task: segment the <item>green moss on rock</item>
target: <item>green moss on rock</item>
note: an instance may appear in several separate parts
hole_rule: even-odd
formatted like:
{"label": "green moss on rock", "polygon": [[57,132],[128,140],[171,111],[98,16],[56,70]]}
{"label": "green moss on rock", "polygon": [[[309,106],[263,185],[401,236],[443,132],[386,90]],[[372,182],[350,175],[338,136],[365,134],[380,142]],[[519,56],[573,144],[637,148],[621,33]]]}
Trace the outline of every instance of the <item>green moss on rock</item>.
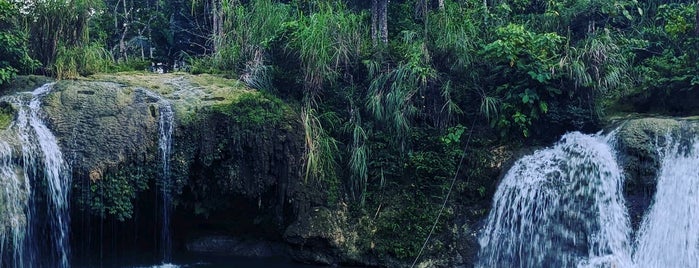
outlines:
{"label": "green moss on rock", "polygon": [[258,128],[267,125],[276,125],[286,119],[286,116],[293,113],[289,106],[284,104],[281,100],[272,96],[258,92],[245,92],[229,103],[217,104],[212,106],[212,110],[222,113],[231,117],[235,123],[239,124],[242,128]]}
{"label": "green moss on rock", "polygon": [[53,81],[54,80],[46,76],[30,75],[21,75],[15,77],[11,82],[4,84],[0,87],[0,91],[4,94],[10,94],[16,92],[32,91],[42,85]]}
{"label": "green moss on rock", "polygon": [[696,123],[691,120],[684,120],[657,118],[643,118],[627,121],[621,126],[618,135],[619,162],[626,175],[625,186],[625,194],[628,200],[635,200],[628,203],[631,223],[634,228],[638,228],[644,213],[647,209],[652,199],[652,193],[656,193],[656,187],[662,160],[662,153],[670,146],[681,146],[691,140],[699,130]]}
{"label": "green moss on rock", "polygon": [[621,163],[626,173],[630,175],[627,181],[627,189],[633,191],[639,188],[648,189],[653,189],[656,179],[660,163],[657,147],[665,146],[666,138],[673,135],[677,135],[681,125],[679,121],[671,119],[653,118],[645,118],[628,121],[624,124],[619,131],[618,137],[620,149],[626,153],[621,155]]}
{"label": "green moss on rock", "polygon": [[[183,187],[190,186],[195,195],[203,194],[190,202],[199,204],[199,212],[206,214],[225,210],[230,197],[243,196],[252,200],[267,195],[281,183],[289,184],[300,160],[296,157],[301,154],[300,136],[293,134],[293,124],[297,116],[291,108],[275,97],[247,88],[237,81],[208,75],[127,73],[121,74],[97,75],[87,79],[58,81],[52,93],[44,98],[43,108],[47,114],[49,123],[66,155],[72,161],[76,198],[83,198],[78,201],[79,207],[94,215],[125,220],[133,215],[133,201],[151,185],[157,185],[161,179],[158,173],[150,170],[159,165],[158,138],[159,100],[149,96],[144,90],[151,91],[169,101],[175,111],[175,128],[171,169],[175,192],[181,194]],[[288,191],[285,185],[278,191]],[[182,206],[191,205],[183,201]]]}
{"label": "green moss on rock", "polygon": [[5,129],[10,125],[14,118],[15,112],[14,108],[9,104],[4,102],[0,104],[0,129]]}

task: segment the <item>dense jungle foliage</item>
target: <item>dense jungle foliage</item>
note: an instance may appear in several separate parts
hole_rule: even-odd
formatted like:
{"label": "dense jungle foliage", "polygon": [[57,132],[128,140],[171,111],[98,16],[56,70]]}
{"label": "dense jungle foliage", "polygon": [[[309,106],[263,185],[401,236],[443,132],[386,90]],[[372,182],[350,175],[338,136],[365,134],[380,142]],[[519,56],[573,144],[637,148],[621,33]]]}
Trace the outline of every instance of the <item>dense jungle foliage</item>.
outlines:
{"label": "dense jungle foliage", "polygon": [[[650,103],[663,103],[675,96],[699,90],[699,1],[687,0],[377,0],[284,0],[44,0],[36,1],[0,0],[0,84],[10,81],[14,75],[32,73],[49,75],[64,79],[106,72],[150,70],[153,63],[163,63],[162,68],[193,73],[210,73],[241,80],[249,86],[298,105],[305,136],[305,183],[316,184],[327,193],[329,207],[347,203],[357,221],[371,221],[367,246],[400,258],[415,257],[449,193],[476,216],[484,214],[497,179],[492,163],[499,162],[501,146],[513,147],[547,141],[568,130],[597,130],[601,119],[614,112],[632,110],[687,114],[693,111],[686,107],[648,108]],[[450,206],[441,216],[442,222],[449,219],[457,208]]]}

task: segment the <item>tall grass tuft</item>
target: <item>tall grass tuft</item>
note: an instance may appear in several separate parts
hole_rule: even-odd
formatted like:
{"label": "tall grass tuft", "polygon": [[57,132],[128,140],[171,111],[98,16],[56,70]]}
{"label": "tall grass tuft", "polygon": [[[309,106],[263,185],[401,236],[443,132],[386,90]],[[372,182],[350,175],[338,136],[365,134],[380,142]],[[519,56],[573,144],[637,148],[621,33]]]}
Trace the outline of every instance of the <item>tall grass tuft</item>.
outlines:
{"label": "tall grass tuft", "polygon": [[352,138],[352,142],[348,149],[350,154],[349,165],[349,169],[351,173],[348,185],[350,194],[352,199],[358,201],[363,204],[366,198],[365,194],[367,185],[368,175],[368,149],[366,145],[367,138],[367,134],[362,126],[362,122],[360,114],[357,109],[353,109],[353,113],[351,119],[345,123],[344,129],[350,133]]}
{"label": "tall grass tuft", "polygon": [[247,5],[243,5],[234,0],[221,0],[220,10],[222,29],[220,34],[214,33],[212,40],[215,50],[210,59],[212,67],[222,70],[244,71],[242,75],[246,75],[251,86],[266,86],[267,77],[267,53],[271,45],[282,33],[285,28],[281,27],[292,19],[289,5],[269,0],[255,0]]}
{"label": "tall grass tuft", "polygon": [[366,197],[365,193],[367,188],[368,171],[367,166],[367,157],[368,153],[365,144],[360,144],[362,145],[354,146],[352,149],[350,161],[350,167],[353,173],[352,173],[350,186],[353,200],[358,200],[360,204],[364,204]]}
{"label": "tall grass tuft", "polygon": [[28,6],[28,12],[31,17],[27,20],[30,37],[30,44],[32,45],[33,57],[41,61],[46,66],[52,66],[58,56],[58,51],[61,46],[71,47],[81,45],[87,43],[90,37],[89,24],[91,13],[101,8],[105,3],[100,0],[45,0],[43,1],[33,1],[33,5]]}
{"label": "tall grass tuft", "polygon": [[430,54],[424,42],[415,38],[417,34],[413,32],[404,32],[403,36],[406,47],[403,48],[406,59],[398,64],[394,69],[382,70],[379,64],[371,61],[366,62],[371,81],[367,97],[366,107],[377,120],[387,123],[401,141],[408,134],[413,117],[422,111],[425,95],[428,89],[429,83],[437,78],[437,71],[432,67]]}
{"label": "tall grass tuft", "polygon": [[576,87],[581,87],[593,89],[592,96],[598,96],[617,97],[624,94],[625,88],[632,80],[630,76],[631,66],[629,57],[617,43],[617,38],[613,37],[609,30],[604,29],[590,35],[581,41],[574,47],[568,48],[566,55],[560,60],[560,66],[568,71],[568,75],[574,82]]}
{"label": "tall grass tuft", "polygon": [[304,75],[304,87],[308,95],[313,98],[319,93],[325,83],[333,83],[341,74],[343,70],[348,70],[358,58],[366,41],[367,29],[364,24],[364,14],[356,14],[351,12],[340,3],[320,3],[318,7],[318,11],[309,16],[302,17],[291,41],[291,48],[298,53],[301,62]]}
{"label": "tall grass tuft", "polygon": [[467,7],[468,3],[461,4],[454,1],[448,1],[443,11],[431,13],[427,21],[425,34],[427,34],[430,47],[434,49],[435,53],[443,54],[443,58],[449,62],[450,68],[455,69],[462,69],[467,67],[473,61],[476,54],[482,41],[479,34],[482,21],[476,18],[479,14],[479,9],[473,6]]}
{"label": "tall grass tuft", "polygon": [[335,180],[337,175],[335,171],[337,163],[336,158],[339,152],[336,140],[330,136],[328,134],[321,124],[320,120],[316,113],[315,109],[311,108],[310,105],[305,105],[301,112],[301,116],[305,137],[305,156],[306,160],[304,181],[308,183],[309,180],[313,182],[330,181]]}
{"label": "tall grass tuft", "polygon": [[59,45],[55,62],[53,65],[53,71],[58,79],[66,79],[75,78],[81,75],[88,75],[96,73],[109,71],[113,66],[114,61],[111,54],[105,49],[97,43],[91,43],[85,46],[73,46],[69,47],[64,45]]}

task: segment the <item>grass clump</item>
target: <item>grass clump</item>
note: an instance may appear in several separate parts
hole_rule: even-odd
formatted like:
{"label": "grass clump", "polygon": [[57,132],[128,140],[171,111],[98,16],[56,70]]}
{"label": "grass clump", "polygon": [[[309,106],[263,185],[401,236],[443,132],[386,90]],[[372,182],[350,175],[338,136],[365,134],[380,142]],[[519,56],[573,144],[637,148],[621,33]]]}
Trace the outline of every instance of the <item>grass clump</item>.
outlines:
{"label": "grass clump", "polygon": [[279,99],[264,93],[250,91],[252,92],[244,92],[232,101],[228,103],[219,104],[212,106],[213,110],[231,117],[234,122],[245,128],[261,128],[265,126],[274,126],[284,121],[292,112],[291,108],[286,105]]}
{"label": "grass clump", "polygon": [[82,75],[89,75],[97,73],[107,72],[113,68],[114,61],[110,52],[97,43],[91,43],[84,46],[60,46],[57,50],[57,54],[55,62],[53,65],[53,70],[58,79],[69,79],[76,78]]}

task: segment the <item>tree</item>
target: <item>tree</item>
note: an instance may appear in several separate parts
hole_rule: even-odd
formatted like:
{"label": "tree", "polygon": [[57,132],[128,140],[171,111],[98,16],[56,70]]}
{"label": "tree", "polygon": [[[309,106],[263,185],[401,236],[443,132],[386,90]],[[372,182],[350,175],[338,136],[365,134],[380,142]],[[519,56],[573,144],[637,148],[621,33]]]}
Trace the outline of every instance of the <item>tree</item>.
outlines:
{"label": "tree", "polygon": [[695,4],[695,37],[699,37],[699,0],[697,0]]}
{"label": "tree", "polygon": [[118,12],[119,8],[119,4],[123,2],[123,12],[121,15],[123,18],[121,25],[122,30],[119,41],[119,54],[118,58],[122,60],[128,60],[126,41],[126,37],[132,24],[133,15],[132,17],[133,9],[133,0],[127,8],[127,0],[118,1],[116,6],[114,8],[114,16],[115,28],[119,29],[118,18],[119,17]]}
{"label": "tree", "polygon": [[84,45],[89,41],[89,22],[93,14],[104,3],[100,0],[48,0],[46,1],[36,1],[33,6],[28,6],[30,17],[28,20],[30,32],[30,43],[32,47],[32,54],[45,66],[51,66],[54,62],[56,58],[59,46],[63,46],[70,47]]}
{"label": "tree", "polygon": [[27,34],[20,30],[17,20],[20,16],[19,7],[7,0],[0,0],[0,85],[9,81],[21,70],[36,67],[37,63],[28,56]]}
{"label": "tree", "polygon": [[379,40],[383,45],[387,44],[388,40],[388,0],[372,0],[372,14],[371,12],[372,24],[371,28],[372,34],[372,38],[374,45],[377,45]]}

